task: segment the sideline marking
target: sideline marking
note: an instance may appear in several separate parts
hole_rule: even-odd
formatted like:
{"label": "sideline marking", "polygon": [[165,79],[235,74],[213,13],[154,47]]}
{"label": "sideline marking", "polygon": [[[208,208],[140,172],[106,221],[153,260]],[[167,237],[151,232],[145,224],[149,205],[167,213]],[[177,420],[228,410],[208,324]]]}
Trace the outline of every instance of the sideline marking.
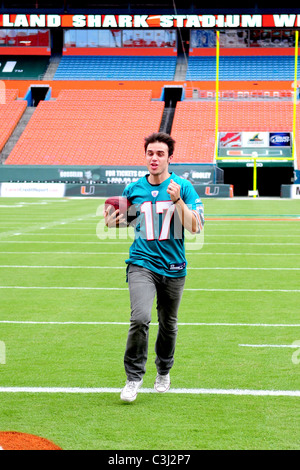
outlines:
{"label": "sideline marking", "polygon": [[[211,394],[222,395],[267,396],[279,396],[300,397],[300,390],[262,390],[240,389],[221,389],[213,388],[209,389],[199,388],[173,388],[168,391],[169,394],[191,394],[195,395],[206,394],[213,395]],[[123,388],[92,388],[70,387],[0,387],[0,393],[43,393],[82,394],[120,393]],[[151,394],[152,393],[159,393],[151,388],[140,388],[139,393]]]}

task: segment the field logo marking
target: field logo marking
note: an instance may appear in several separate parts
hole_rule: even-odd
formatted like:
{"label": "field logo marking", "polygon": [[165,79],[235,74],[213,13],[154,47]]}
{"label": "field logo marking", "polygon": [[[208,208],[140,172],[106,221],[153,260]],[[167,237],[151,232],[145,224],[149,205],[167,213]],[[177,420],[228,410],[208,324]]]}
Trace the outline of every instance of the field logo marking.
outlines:
{"label": "field logo marking", "polygon": [[0,364],[6,364],[6,350],[5,343],[2,341],[0,341]]}
{"label": "field logo marking", "polygon": [[300,364],[300,340],[297,340],[292,343],[294,346],[298,346],[298,348],[292,355],[292,363],[296,365]]}

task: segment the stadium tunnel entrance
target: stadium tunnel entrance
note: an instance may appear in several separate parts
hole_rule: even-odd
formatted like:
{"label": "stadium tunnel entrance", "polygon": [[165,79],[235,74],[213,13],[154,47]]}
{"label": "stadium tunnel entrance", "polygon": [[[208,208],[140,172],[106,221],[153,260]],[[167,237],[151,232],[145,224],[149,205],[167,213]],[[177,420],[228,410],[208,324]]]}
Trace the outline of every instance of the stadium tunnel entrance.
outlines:
{"label": "stadium tunnel entrance", "polygon": [[[257,172],[257,188],[260,197],[281,197],[281,185],[289,184],[293,183],[294,171],[293,167],[258,167]],[[253,190],[253,167],[228,167],[224,168],[224,184],[232,184],[234,187],[234,196],[247,197],[249,191]]]}
{"label": "stadium tunnel entrance", "polygon": [[178,86],[166,85],[163,89],[162,99],[165,103],[165,107],[168,108],[175,108],[177,103],[177,102],[182,100],[184,96],[184,90],[182,86]]}
{"label": "stadium tunnel entrance", "polygon": [[160,100],[165,102],[165,106],[160,126],[160,132],[165,132],[169,134],[171,133],[176,106],[178,101],[182,100],[184,96],[184,90],[183,86],[167,85],[163,87],[162,94]]}
{"label": "stadium tunnel entrance", "polygon": [[35,107],[39,104],[40,101],[46,100],[50,99],[51,93],[51,89],[49,85],[31,85],[25,97],[28,103],[28,106]]}

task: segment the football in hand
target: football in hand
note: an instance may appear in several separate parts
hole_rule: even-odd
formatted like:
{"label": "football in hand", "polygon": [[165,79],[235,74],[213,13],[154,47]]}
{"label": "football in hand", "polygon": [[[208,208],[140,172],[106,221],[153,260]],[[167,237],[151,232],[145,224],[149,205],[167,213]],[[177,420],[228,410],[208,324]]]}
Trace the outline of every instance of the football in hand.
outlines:
{"label": "football in hand", "polygon": [[[134,220],[135,219],[135,215],[132,210],[130,211],[133,207],[129,200],[125,197],[119,196],[114,196],[106,199],[105,204],[105,211],[109,210],[110,212],[111,213],[119,209],[119,215],[123,215],[125,218],[128,224]],[[109,209],[110,205],[113,209]]]}

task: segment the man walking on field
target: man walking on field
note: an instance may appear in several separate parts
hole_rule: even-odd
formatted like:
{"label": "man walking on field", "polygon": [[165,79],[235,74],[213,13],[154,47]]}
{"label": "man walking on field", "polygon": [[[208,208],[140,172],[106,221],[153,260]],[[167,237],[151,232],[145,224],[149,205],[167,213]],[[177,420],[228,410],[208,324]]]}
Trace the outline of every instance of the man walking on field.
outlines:
{"label": "man walking on field", "polygon": [[[177,333],[177,316],[186,278],[186,264],[184,241],[184,229],[196,234],[202,230],[204,224],[203,205],[197,193],[190,182],[169,171],[169,164],[172,160],[175,142],[172,137],[164,133],[154,133],[145,139],[145,155],[148,174],[126,187],[123,194],[137,209],[137,217],[135,225],[135,239],[130,249],[127,269],[127,278],[129,287],[131,307],[131,318],[124,358],[124,363],[127,380],[121,394],[121,400],[129,402],[134,401],[143,382],[148,352],[148,339],[152,308],[155,296],[157,297],[158,331],[155,345],[157,374],[154,387],[157,392],[165,393],[170,387],[170,371],[173,365]],[[105,211],[105,222],[108,227],[127,225],[125,219],[118,210],[112,213]]]}

